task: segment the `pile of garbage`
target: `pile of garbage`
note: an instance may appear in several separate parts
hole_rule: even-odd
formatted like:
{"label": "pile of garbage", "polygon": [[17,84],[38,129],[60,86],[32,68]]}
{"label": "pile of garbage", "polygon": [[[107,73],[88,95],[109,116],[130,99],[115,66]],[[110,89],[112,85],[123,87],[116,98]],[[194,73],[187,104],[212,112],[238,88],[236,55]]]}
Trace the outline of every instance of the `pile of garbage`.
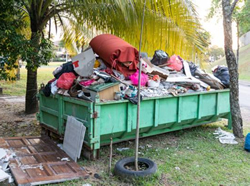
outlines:
{"label": "pile of garbage", "polygon": [[229,75],[227,67],[218,66],[213,69],[213,74],[206,73],[193,63],[187,61],[176,55],[170,56],[165,52],[161,50],[156,50],[153,57],[149,58],[147,53],[141,53],[139,57],[139,51],[134,47],[120,38],[110,34],[102,34],[92,39],[87,49],[80,54],[72,58],[72,60],[60,66],[53,71],[54,79],[41,88],[45,96],[50,96],[50,94],[61,94],[67,96],[75,97],[90,101],[95,101],[99,98],[99,101],[118,100],[127,99],[136,104],[138,86],[139,68],[139,60],[141,60],[142,67],[141,82],[141,97],[153,97],[170,95],[175,96],[180,94],[204,91],[208,91],[229,88]]}

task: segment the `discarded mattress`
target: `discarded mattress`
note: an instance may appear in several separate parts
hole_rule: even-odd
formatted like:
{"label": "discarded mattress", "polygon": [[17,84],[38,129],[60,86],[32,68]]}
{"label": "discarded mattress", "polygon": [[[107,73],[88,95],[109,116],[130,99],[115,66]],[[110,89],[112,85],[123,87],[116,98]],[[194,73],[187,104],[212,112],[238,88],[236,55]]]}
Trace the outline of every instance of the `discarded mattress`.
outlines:
{"label": "discarded mattress", "polygon": [[97,36],[91,40],[90,45],[95,53],[99,55],[107,64],[106,65],[119,71],[124,75],[127,77],[128,76],[136,72],[138,61],[139,63],[139,53],[137,49],[122,39],[111,34],[103,34]]}

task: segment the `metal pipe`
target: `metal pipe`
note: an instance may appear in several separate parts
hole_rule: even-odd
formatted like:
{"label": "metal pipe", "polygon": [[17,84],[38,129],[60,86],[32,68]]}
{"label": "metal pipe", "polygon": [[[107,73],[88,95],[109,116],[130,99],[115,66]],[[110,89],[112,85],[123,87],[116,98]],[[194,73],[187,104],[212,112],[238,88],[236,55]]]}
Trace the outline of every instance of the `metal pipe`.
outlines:
{"label": "metal pipe", "polygon": [[144,19],[146,3],[146,0],[144,2],[144,3],[142,19],[141,28],[140,38],[139,51],[139,69],[138,86],[138,90],[137,94],[138,98],[137,109],[137,118],[136,131],[135,154],[135,166],[137,172],[138,170],[138,156],[139,140],[139,135],[140,119],[140,97],[141,81],[141,61],[140,56],[141,52],[142,38],[143,29]]}

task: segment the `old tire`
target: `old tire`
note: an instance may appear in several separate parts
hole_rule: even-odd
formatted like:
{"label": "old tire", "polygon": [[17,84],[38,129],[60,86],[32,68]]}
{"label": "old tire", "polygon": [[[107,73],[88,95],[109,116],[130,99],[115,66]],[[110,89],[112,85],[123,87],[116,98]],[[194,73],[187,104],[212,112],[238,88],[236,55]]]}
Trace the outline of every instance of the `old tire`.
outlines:
{"label": "old tire", "polygon": [[125,168],[125,166],[130,164],[134,164],[135,160],[135,158],[133,157],[130,157],[119,160],[116,164],[114,170],[115,175],[117,175],[121,177],[122,178],[127,178],[144,177],[149,176],[155,173],[157,169],[157,165],[152,160],[145,158],[138,158],[138,163],[142,163],[146,165],[148,167],[144,170],[140,171],[129,170]]}

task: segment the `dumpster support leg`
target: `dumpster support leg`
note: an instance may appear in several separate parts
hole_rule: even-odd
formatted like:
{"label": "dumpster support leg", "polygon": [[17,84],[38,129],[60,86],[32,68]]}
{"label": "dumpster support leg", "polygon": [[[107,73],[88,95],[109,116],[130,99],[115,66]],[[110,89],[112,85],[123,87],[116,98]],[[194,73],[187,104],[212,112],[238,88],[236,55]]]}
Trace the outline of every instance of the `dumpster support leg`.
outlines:
{"label": "dumpster support leg", "polygon": [[228,116],[228,129],[232,129],[232,120],[231,113],[229,113]]}

